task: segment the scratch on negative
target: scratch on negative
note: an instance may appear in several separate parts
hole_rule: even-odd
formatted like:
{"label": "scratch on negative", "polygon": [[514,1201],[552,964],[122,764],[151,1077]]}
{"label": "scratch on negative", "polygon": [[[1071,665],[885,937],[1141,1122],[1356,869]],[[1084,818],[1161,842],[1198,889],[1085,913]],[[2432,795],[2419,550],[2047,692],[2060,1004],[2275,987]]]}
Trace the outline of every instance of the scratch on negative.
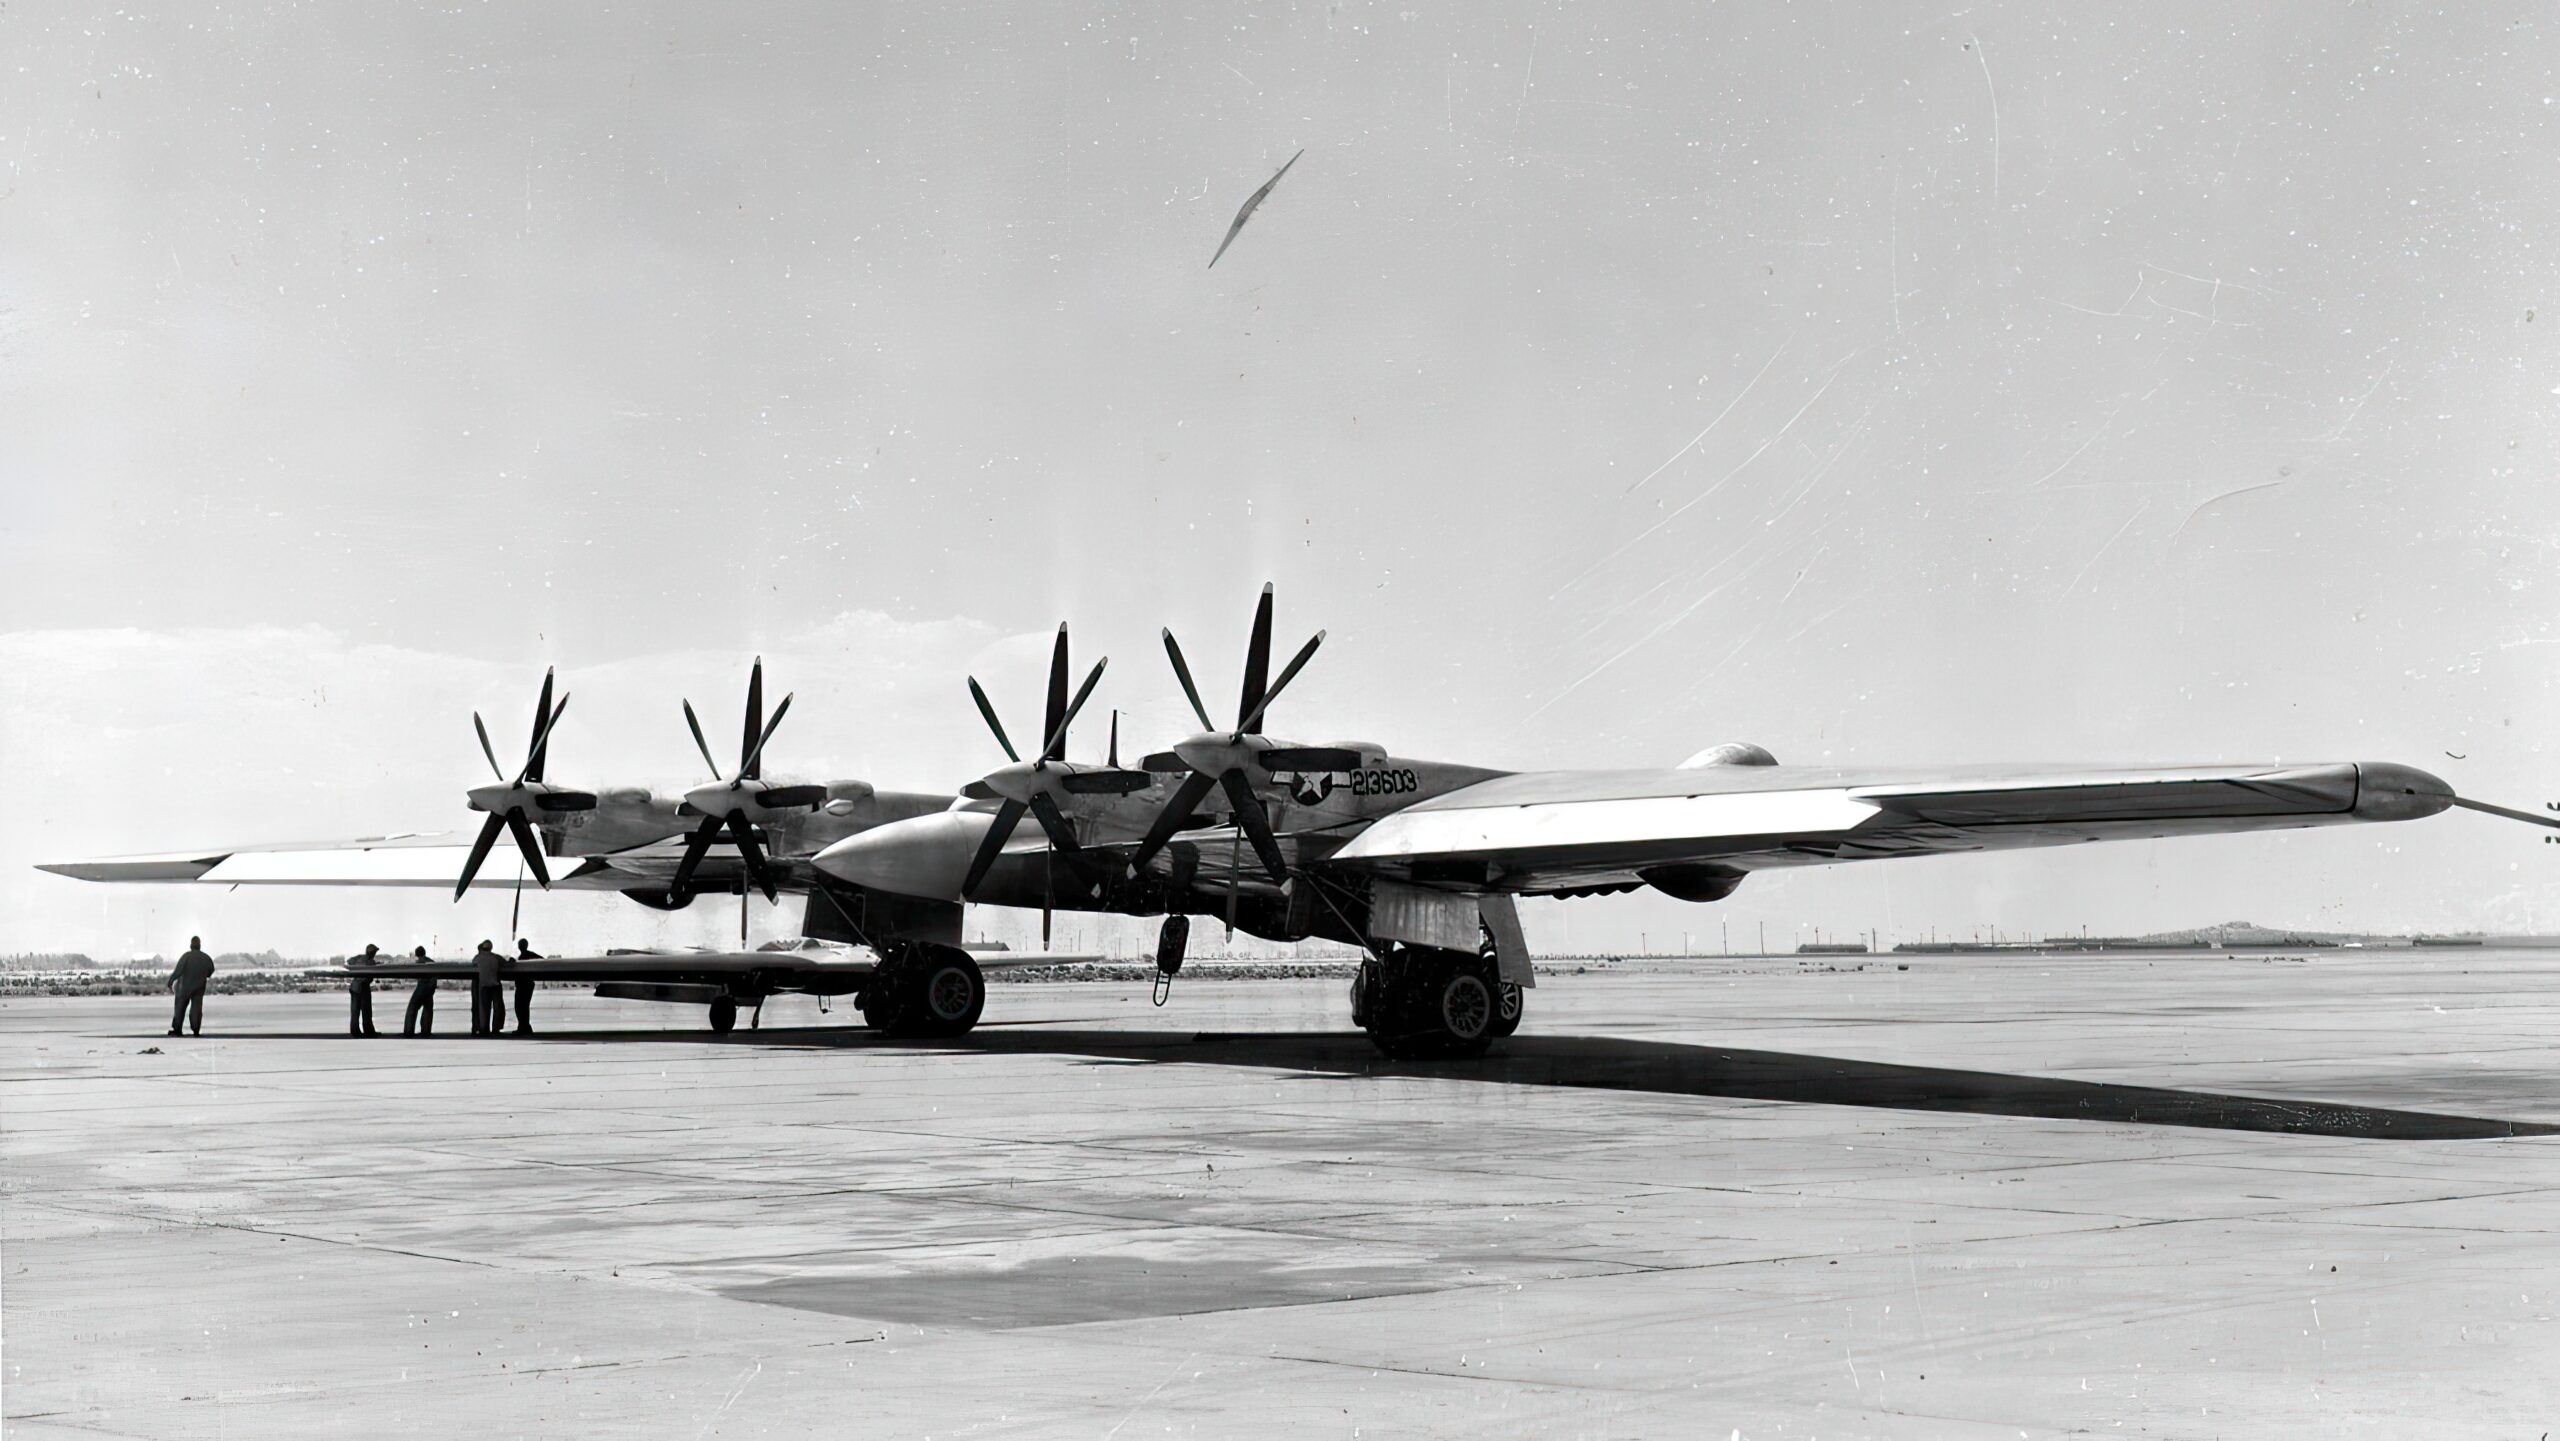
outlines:
{"label": "scratch on negative", "polygon": [[1999,204],[2001,179],[2000,151],[2001,147],[2000,124],[1996,93],[1987,63],[1987,54],[1977,35],[1972,35],[1973,48],[1983,73],[1989,98],[1994,146],[1993,184],[1995,208]]}
{"label": "scratch on negative", "polygon": [[1647,528],[1558,587],[1550,596],[1550,601],[1577,585],[1714,494],[1771,448],[1827,391],[1841,369],[1864,352],[1862,346],[1834,365],[1814,394],[1771,435],[1765,439],[1746,457],[1696,496],[1669,512]]}
{"label": "scratch on negative", "polygon": [[2063,461],[2027,488],[2033,490],[2042,488],[2046,483],[2073,465],[2091,446],[2108,433],[2118,412],[2110,412],[2099,428]]}
{"label": "scratch on negative", "polygon": [[761,1361],[752,1364],[748,1371],[743,1374],[711,1417],[706,1420],[697,1435],[706,1435],[721,1416],[726,1413],[752,1381],[761,1373]]}
{"label": "scratch on negative", "polygon": [[1800,540],[1779,547],[1764,554],[1739,573],[1711,587],[1678,613],[1659,623],[1639,638],[1589,670],[1530,712],[1523,719],[1533,719],[1564,699],[1635,651],[1684,621],[1716,596],[1755,573],[1771,559],[1785,554],[1802,544]]}
{"label": "scratch on negative", "polygon": [[2170,539],[2175,540],[2204,510],[2223,501],[2243,494],[2288,484],[2288,480],[2275,480],[2248,485],[2224,492],[2201,502],[2192,508]]}
{"label": "scratch on negative", "polygon": [[1783,352],[1792,339],[1791,335],[1785,338],[1760,369],[1726,407],[1685,445],[1622,494],[1630,495],[1647,484],[1696,447],[1756,386]]}
{"label": "scratch on negative", "polygon": [[2066,587],[2060,598],[2067,598],[2094,567],[2151,507],[2150,502],[2146,502],[2128,518],[2114,535],[2094,553]]}

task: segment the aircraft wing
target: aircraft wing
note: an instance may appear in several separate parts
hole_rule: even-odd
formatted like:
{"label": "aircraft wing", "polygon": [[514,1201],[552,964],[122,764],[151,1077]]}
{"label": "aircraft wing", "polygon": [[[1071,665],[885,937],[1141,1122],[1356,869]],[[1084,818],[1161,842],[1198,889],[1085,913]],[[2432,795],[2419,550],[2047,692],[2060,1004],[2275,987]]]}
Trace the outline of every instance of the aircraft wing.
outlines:
{"label": "aircraft wing", "polygon": [[2422,771],[2385,763],[2071,769],[2002,766],[1919,773],[1776,766],[1712,766],[1679,770],[1528,773],[1498,778],[1427,800],[1377,821],[1333,853],[1325,863],[1415,882],[1549,894],[1646,882],[1648,873],[1705,879],[1782,866],[2418,818],[2454,804],[2449,786]]}
{"label": "aircraft wing", "polygon": [[[37,869],[77,879],[116,883],[197,883],[217,885],[288,885],[453,888],[468,854],[470,837],[452,833],[411,833],[344,841],[273,844],[42,864]],[[683,851],[680,837],[605,855],[552,857],[553,889],[604,891],[663,888],[671,881]],[[744,869],[733,845],[724,840],[712,848],[697,873],[696,890],[715,891],[729,888]],[[502,853],[472,881],[476,889],[503,891],[517,886],[516,870]],[[788,885],[795,875],[790,859],[776,858],[777,880]]]}

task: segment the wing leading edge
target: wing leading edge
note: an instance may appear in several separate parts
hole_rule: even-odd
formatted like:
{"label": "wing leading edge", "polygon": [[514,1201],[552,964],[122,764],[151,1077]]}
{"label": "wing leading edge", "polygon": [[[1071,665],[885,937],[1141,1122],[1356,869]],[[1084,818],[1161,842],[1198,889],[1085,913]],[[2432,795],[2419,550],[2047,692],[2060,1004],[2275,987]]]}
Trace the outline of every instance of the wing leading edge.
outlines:
{"label": "wing leading edge", "polygon": [[[217,885],[297,885],[452,889],[470,850],[461,837],[447,834],[419,834],[336,842],[299,843],[48,863],[36,868],[75,879],[109,883],[191,883]],[[551,889],[609,891],[664,887],[680,860],[680,849],[663,841],[610,854],[572,857],[555,855]],[[713,851],[699,874],[719,887],[742,868],[734,849]],[[490,867],[472,880],[474,889],[502,891],[516,887],[517,877],[512,867]]]}

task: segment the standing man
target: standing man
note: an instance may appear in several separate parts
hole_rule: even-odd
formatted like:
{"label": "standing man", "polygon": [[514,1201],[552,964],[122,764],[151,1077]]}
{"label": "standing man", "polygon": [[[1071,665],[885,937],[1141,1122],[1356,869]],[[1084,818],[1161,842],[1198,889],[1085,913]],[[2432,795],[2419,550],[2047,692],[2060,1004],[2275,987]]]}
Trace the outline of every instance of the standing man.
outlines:
{"label": "standing man", "polygon": [[504,1029],[504,992],[502,980],[503,958],[495,951],[491,941],[483,939],[473,955],[474,970],[473,989],[474,1011],[473,1034],[496,1035]]}
{"label": "standing man", "polygon": [[[519,971],[514,978],[514,1007],[519,1035],[531,1034],[530,1009],[536,985],[535,980]],[[540,953],[533,950],[524,938],[519,937],[516,961],[522,961],[542,958]]]}
{"label": "standing man", "polygon": [[[350,1036],[372,1036],[376,1034],[372,1010],[372,977],[358,975],[350,980]],[[371,968],[380,965],[377,945],[369,942],[361,955],[348,961],[349,969]]]}
{"label": "standing man", "polygon": [[[433,975],[422,975],[417,980],[404,1014],[403,1035],[432,1035],[434,999],[438,983]],[[425,948],[421,945],[413,949],[413,961],[423,964],[430,961]]]}
{"label": "standing man", "polygon": [[208,983],[215,970],[213,959],[201,950],[201,937],[191,936],[188,950],[179,958],[169,978],[169,988],[174,998],[173,1014],[168,1035],[179,1036],[183,1024],[193,1035],[201,1032],[203,1001]]}

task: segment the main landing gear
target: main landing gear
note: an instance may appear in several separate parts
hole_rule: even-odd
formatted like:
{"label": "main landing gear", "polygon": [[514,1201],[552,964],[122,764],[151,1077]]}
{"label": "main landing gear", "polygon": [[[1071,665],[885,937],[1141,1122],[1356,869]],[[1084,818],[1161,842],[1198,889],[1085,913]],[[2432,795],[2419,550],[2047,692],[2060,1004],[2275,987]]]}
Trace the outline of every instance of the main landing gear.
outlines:
{"label": "main landing gear", "polygon": [[1493,956],[1406,945],[1381,947],[1380,955],[1362,963],[1351,985],[1353,1017],[1383,1054],[1394,1059],[1464,1058],[1483,1054],[1492,1041],[1515,1032],[1524,1010],[1521,988],[1501,980]]}
{"label": "main landing gear", "polygon": [[963,1035],[975,1026],[983,1011],[987,991],[981,970],[967,952],[955,947],[910,941],[890,947],[857,1000],[866,1023],[889,1036],[901,1038],[937,1038]]}

